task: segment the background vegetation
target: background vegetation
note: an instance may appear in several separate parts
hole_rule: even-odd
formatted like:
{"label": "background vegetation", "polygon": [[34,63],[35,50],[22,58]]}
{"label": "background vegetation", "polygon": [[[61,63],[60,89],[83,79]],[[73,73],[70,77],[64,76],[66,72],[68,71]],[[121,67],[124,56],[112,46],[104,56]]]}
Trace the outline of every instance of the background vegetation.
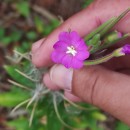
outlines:
{"label": "background vegetation", "polygon": [[[41,98],[39,101],[35,111],[33,121],[31,127],[29,127],[29,119],[33,108],[33,104],[26,110],[26,105],[22,107],[16,111],[11,115],[11,110],[18,104],[32,96],[34,92],[28,92],[23,89],[19,88],[14,85],[10,85],[6,80],[11,79],[22,85],[30,87],[31,89],[35,89],[33,82],[16,72],[16,68],[17,69],[29,74],[31,66],[30,62],[21,59],[18,55],[14,55],[14,49],[22,53],[29,52],[32,44],[33,43],[41,38],[46,36],[54,29],[59,25],[62,18],[64,20],[83,8],[87,7],[93,0],[81,0],[77,1],[73,0],[59,0],[29,0],[31,1],[23,0],[5,0],[0,2],[0,56],[0,70],[1,74],[0,79],[0,130],[67,130],[69,129],[62,124],[57,117],[52,104],[52,98],[51,93]],[[114,118],[98,109],[91,110],[85,111],[78,110],[72,107],[65,109],[63,100],[58,100],[57,103],[60,114],[64,121],[73,126],[77,128],[81,128],[84,130],[130,130],[128,126],[118,121]],[[88,104],[87,104],[80,104],[88,108],[94,108]]]}

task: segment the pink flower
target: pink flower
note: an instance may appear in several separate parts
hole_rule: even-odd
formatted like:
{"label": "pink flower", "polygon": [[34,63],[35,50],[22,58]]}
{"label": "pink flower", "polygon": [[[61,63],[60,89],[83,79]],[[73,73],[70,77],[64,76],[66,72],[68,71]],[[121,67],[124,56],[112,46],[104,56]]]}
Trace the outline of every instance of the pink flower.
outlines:
{"label": "pink flower", "polygon": [[121,51],[125,54],[130,54],[130,45],[128,44],[127,44],[123,46]]}
{"label": "pink flower", "polygon": [[51,57],[54,62],[59,64],[63,64],[66,68],[73,68],[78,69],[82,67],[83,65],[83,61],[89,57],[89,53],[88,48],[83,39],[81,39],[79,35],[78,35],[76,31],[71,31],[73,32],[63,32],[59,34],[59,40],[55,43],[53,47],[54,48],[54,52],[53,50]]}

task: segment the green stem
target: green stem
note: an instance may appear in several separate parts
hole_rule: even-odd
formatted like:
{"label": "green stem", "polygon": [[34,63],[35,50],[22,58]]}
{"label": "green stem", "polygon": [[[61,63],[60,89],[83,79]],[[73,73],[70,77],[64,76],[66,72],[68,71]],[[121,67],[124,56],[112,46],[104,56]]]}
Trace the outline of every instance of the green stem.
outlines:
{"label": "green stem", "polygon": [[120,42],[124,40],[129,37],[130,37],[130,33],[126,33],[128,34],[124,34],[124,36],[122,36],[122,37],[115,40],[108,44],[109,43],[103,43],[105,44],[101,46],[101,50],[109,47],[113,45],[118,42]]}
{"label": "green stem", "polygon": [[106,62],[116,56],[114,55],[115,53],[114,52],[110,54],[95,60],[88,60],[84,62],[84,65],[95,65]]}
{"label": "green stem", "polygon": [[60,93],[60,94],[64,100],[65,100],[73,106],[81,110],[86,110],[84,111],[93,110],[97,110],[97,108],[86,108],[79,105],[66,98],[63,94]]}
{"label": "green stem", "polygon": [[100,50],[102,50],[111,46],[114,45],[114,44],[124,40],[129,37],[130,37],[130,33],[126,33],[128,34],[124,34],[124,36],[122,36],[122,37],[115,40],[110,43],[103,43],[102,47],[101,45],[100,48],[95,48],[94,50],[90,50],[91,55],[92,54]]}
{"label": "green stem", "polygon": [[19,108],[30,101],[30,99],[28,99],[24,101],[17,105],[11,112],[12,113],[13,113]]}
{"label": "green stem", "polygon": [[98,33],[102,30],[109,24],[114,20],[115,20],[115,18],[111,18],[111,19],[107,21],[100,26],[95,30],[89,34],[85,37],[85,41],[88,41],[89,40]]}
{"label": "green stem", "polygon": [[31,127],[34,115],[38,101],[37,99],[34,103],[33,107],[29,121],[29,127]]}
{"label": "green stem", "polygon": [[73,129],[78,130],[83,130],[81,129],[77,129],[65,123],[62,119],[58,110],[57,105],[56,99],[56,95],[53,95],[53,102],[55,111],[58,118],[61,123],[65,126],[70,129],[71,129],[75,130]]}
{"label": "green stem", "polygon": [[16,82],[12,80],[8,79],[8,82],[12,84],[21,88],[23,88],[29,91],[32,91],[32,89],[23,85]]}
{"label": "green stem", "polygon": [[15,71],[23,76],[28,79],[34,82],[38,82],[38,80],[33,79],[26,74],[17,69],[15,69]]}
{"label": "green stem", "polygon": [[26,107],[26,110],[38,97],[39,93],[35,92],[33,97],[31,98]]}
{"label": "green stem", "polygon": [[21,56],[21,58],[24,58],[30,61],[32,60],[29,58],[29,53],[21,53],[16,50],[14,50],[14,54],[15,53]]}

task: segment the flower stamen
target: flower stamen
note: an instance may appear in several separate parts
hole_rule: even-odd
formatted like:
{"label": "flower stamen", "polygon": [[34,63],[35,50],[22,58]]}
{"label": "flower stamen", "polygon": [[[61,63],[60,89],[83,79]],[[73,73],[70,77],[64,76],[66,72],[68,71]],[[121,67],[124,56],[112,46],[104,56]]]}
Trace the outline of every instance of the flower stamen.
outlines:
{"label": "flower stamen", "polygon": [[73,46],[68,46],[67,49],[66,54],[73,54],[71,55],[75,56],[77,52]]}

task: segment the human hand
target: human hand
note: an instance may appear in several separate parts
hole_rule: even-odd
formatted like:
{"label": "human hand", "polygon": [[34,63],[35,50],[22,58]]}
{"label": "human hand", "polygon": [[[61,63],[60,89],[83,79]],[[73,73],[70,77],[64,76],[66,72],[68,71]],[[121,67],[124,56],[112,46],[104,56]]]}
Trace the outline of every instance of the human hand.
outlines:
{"label": "human hand", "polygon": [[[80,100],[93,104],[99,107],[125,122],[130,125],[130,119],[129,121],[130,111],[129,113],[130,104],[129,100],[130,96],[130,85],[129,83],[130,77],[128,74],[127,76],[130,64],[129,56],[125,56],[127,57],[122,57],[117,59],[113,59],[109,62],[102,65],[105,67],[100,66],[96,66],[84,67],[82,69],[78,70],[67,69],[60,65],[56,65],[52,67],[50,72],[44,76],[44,81],[47,86],[52,89],[57,89],[61,88],[65,90],[65,95],[70,99],[75,101]],[[43,39],[35,43],[32,48],[32,62],[38,67],[48,66],[52,65],[51,58],[50,60],[50,55],[53,49],[53,45],[57,40],[58,36],[60,32],[65,31],[69,29],[78,31],[78,32],[82,37],[89,33],[95,28],[109,19],[114,16],[118,16],[118,15],[129,7],[130,7],[130,0],[111,0],[107,1],[101,0],[97,0],[86,9],[82,11],[70,18],[59,27],[55,30],[45,39],[42,45]],[[115,27],[119,32],[126,33],[130,32],[130,13],[124,19],[120,21],[118,25]],[[117,70],[126,74],[116,72]],[[72,94],[76,95],[78,97],[74,97]],[[71,93],[67,90],[70,89]]]}

